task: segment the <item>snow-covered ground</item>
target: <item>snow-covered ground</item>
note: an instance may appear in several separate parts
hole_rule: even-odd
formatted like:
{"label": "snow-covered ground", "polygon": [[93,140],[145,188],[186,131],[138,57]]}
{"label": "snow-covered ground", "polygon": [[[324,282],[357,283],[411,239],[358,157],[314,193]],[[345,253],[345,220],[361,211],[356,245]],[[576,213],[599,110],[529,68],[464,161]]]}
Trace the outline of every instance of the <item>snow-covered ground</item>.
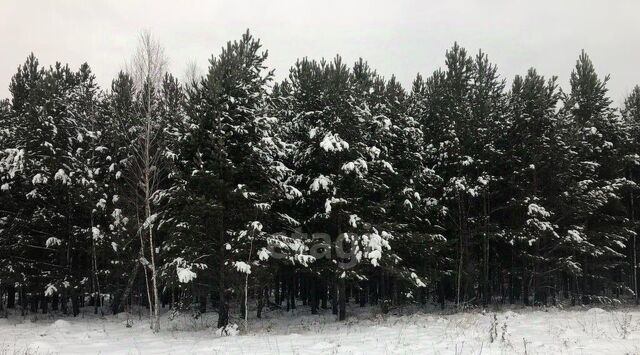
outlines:
{"label": "snow-covered ground", "polygon": [[162,320],[162,332],[154,335],[149,329],[147,320],[137,315],[126,315],[97,317],[87,311],[84,316],[60,318],[53,316],[22,317],[14,315],[0,321],[0,354],[298,354],[562,354],[640,354],[640,309],[603,310],[598,308],[562,310],[556,309],[539,310],[515,308],[496,312],[469,312],[456,314],[416,313],[407,315],[393,314],[383,317],[374,310],[353,308],[347,321],[338,323],[330,313],[312,317],[304,309],[294,314],[278,311],[268,312],[262,320],[250,320],[248,333],[235,336],[218,336],[215,330],[215,313],[208,313],[196,319],[187,315],[170,318],[166,313]]}

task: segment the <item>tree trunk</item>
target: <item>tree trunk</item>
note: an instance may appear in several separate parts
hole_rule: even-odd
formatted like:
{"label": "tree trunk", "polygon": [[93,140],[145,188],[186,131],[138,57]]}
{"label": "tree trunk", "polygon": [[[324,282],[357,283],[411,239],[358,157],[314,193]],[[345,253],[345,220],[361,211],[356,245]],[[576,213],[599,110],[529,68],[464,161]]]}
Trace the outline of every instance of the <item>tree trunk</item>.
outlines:
{"label": "tree trunk", "polygon": [[241,290],[240,305],[240,317],[244,322],[245,320],[247,315],[246,304],[246,300],[247,298],[245,285],[243,285]]}
{"label": "tree trunk", "polygon": [[320,291],[321,308],[323,309],[327,309],[328,307],[328,297],[327,290],[326,281],[324,277],[320,277],[319,283]]}
{"label": "tree trunk", "polygon": [[523,305],[528,306],[529,306],[529,276],[527,273],[527,268],[526,261],[523,261],[522,274],[522,299]]}
{"label": "tree trunk", "polygon": [[438,297],[441,309],[444,310],[445,308],[446,295],[445,294],[446,291],[444,283],[444,277],[440,277],[442,278],[438,281]]}
{"label": "tree trunk", "polygon": [[319,284],[318,279],[316,275],[311,273],[310,278],[310,286],[309,284],[311,295],[310,294],[311,301],[310,299],[311,307],[311,314],[315,315],[318,314],[318,282]]}
{"label": "tree trunk", "polygon": [[458,199],[459,229],[459,257],[457,277],[456,298],[456,307],[460,306],[461,296],[464,301],[464,296],[462,293],[462,283],[464,262],[465,250],[465,232],[464,221],[465,219],[463,215],[464,211],[462,204],[462,198],[458,191]]}
{"label": "tree trunk", "polygon": [[9,284],[7,288],[7,307],[8,309],[12,309],[15,308],[15,298],[16,292],[15,287],[13,284]]}
{"label": "tree trunk", "polygon": [[225,250],[225,240],[224,235],[225,231],[224,224],[224,209],[222,206],[219,212],[219,222],[218,226],[219,230],[219,270],[219,307],[218,328],[226,327],[229,322],[227,293],[225,285],[225,264],[224,260]]}
{"label": "tree trunk", "polygon": [[48,297],[43,294],[39,296],[40,302],[40,307],[42,311],[43,314],[47,314],[48,312]]}
{"label": "tree trunk", "polygon": [[332,314],[337,315],[338,315],[338,289],[337,285],[338,281],[337,282],[335,275],[334,277],[334,281],[331,286],[331,296]]}
{"label": "tree trunk", "polygon": [[346,283],[344,278],[340,277],[339,280],[338,284],[339,304],[339,320],[341,321],[346,319],[346,290],[345,283]]}
{"label": "tree trunk", "polygon": [[51,309],[52,311],[56,311],[58,310],[59,294],[55,294],[51,296]]}
{"label": "tree trunk", "polygon": [[68,315],[68,297],[66,289],[64,290],[63,290],[61,298],[61,308],[62,312],[64,315]]}
{"label": "tree trunk", "polygon": [[289,294],[290,306],[291,310],[297,309],[296,308],[296,290],[297,292],[295,272],[291,269],[291,275],[289,289]]}
{"label": "tree trunk", "polygon": [[278,269],[275,274],[274,287],[274,302],[277,306],[281,306],[282,305],[281,301],[280,286],[280,276],[281,272],[279,268]]}
{"label": "tree trunk", "polygon": [[31,294],[29,297],[30,308],[30,312],[33,313],[37,313],[38,307],[38,296],[35,294]]}
{"label": "tree trunk", "polygon": [[387,297],[387,293],[386,276],[384,270],[381,269],[380,274],[379,292],[381,305],[381,311],[384,315],[385,314],[389,312],[389,303]]}
{"label": "tree trunk", "polygon": [[[638,305],[640,304],[640,299],[638,293],[637,263],[637,237],[635,232],[632,237],[632,263],[633,261],[632,270],[632,276],[633,278],[632,283],[634,292],[635,304]],[[631,189],[630,196],[630,206],[631,220],[633,231],[634,232],[636,231],[635,220],[634,192]],[[633,171],[631,170],[629,175],[632,182],[633,180]]]}
{"label": "tree trunk", "polygon": [[633,241],[632,245],[633,249],[633,282],[635,297],[635,304],[638,305],[640,304],[640,299],[638,293],[638,283],[637,268],[638,264],[637,257],[637,237],[635,233],[633,236]]}
{"label": "tree trunk", "polygon": [[[134,285],[135,280],[139,271],[140,265],[140,261],[136,260],[134,264],[134,268],[129,276],[129,278],[125,289],[119,299],[115,303],[113,307],[113,313],[116,314],[123,311]],[[142,248],[141,251],[142,253]]]}
{"label": "tree trunk", "polygon": [[257,298],[257,307],[256,316],[258,319],[262,318],[262,312],[264,305],[268,300],[269,291],[267,286],[265,286],[261,289],[259,289],[259,294]]}
{"label": "tree trunk", "polygon": [[483,247],[483,295],[482,299],[483,307],[487,307],[490,301],[491,297],[490,293],[489,272],[489,256],[490,252],[489,247],[489,238],[488,234],[489,230],[489,212],[488,214],[489,207],[488,194],[486,190],[483,195],[483,204],[484,224]]}
{"label": "tree trunk", "polygon": [[24,289],[24,286],[21,286],[20,289],[20,298],[19,300],[21,308],[21,315],[24,316],[25,316],[27,311],[28,303],[27,295]]}
{"label": "tree trunk", "polygon": [[[153,298],[153,303],[151,309],[153,313],[153,318],[152,327],[153,331],[157,333],[160,329],[159,312],[159,295],[157,281],[157,272],[155,262],[155,251],[152,226],[148,226],[149,230],[148,229],[149,237],[149,246],[151,258],[151,266]],[[147,217],[150,218],[151,214],[150,206],[150,202],[149,200],[146,201]]]}
{"label": "tree trunk", "polygon": [[74,317],[78,316],[80,312],[80,303],[79,296],[72,294],[71,303],[72,301],[72,312]]}

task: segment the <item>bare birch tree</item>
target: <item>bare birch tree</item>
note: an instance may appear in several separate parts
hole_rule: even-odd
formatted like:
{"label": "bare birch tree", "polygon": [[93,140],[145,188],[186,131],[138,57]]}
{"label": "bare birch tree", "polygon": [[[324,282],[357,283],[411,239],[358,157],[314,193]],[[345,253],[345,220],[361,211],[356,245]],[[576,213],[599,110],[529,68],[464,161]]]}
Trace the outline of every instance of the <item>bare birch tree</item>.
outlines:
{"label": "bare birch tree", "polygon": [[192,59],[187,62],[184,74],[184,83],[188,85],[189,84],[198,83],[203,76],[203,72],[195,60]]}
{"label": "bare birch tree", "polygon": [[140,34],[138,46],[133,56],[129,70],[142,102],[140,109],[141,116],[140,125],[132,147],[133,156],[131,160],[132,176],[142,201],[141,205],[144,222],[138,229],[143,244],[145,236],[149,251],[149,262],[144,261],[144,255],[142,256],[145,269],[148,268],[151,274],[150,318],[153,331],[158,332],[160,328],[159,317],[159,298],[156,261],[156,248],[153,231],[154,223],[157,216],[152,200],[159,190],[162,154],[161,128],[157,118],[154,114],[156,102],[155,95],[159,90],[166,69],[167,63],[163,48],[159,43],[150,33],[145,31]]}

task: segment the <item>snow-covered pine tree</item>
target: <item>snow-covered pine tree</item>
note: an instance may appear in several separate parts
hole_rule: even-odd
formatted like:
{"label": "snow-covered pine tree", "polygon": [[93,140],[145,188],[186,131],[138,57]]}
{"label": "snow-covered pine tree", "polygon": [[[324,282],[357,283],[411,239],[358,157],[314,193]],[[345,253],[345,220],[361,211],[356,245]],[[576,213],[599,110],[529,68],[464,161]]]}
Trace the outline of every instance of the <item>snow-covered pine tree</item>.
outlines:
{"label": "snow-covered pine tree", "polygon": [[[219,311],[218,328],[226,327],[229,319],[229,298],[234,285],[245,297],[248,286],[249,275],[266,255],[263,248],[266,242],[267,212],[280,190],[284,192],[283,179],[288,170],[279,159],[281,144],[272,133],[277,129],[278,119],[269,116],[267,107],[268,87],[273,75],[264,65],[268,52],[261,52],[261,43],[247,31],[239,41],[228,42],[218,57],[212,57],[207,74],[200,83],[189,88],[186,112],[190,123],[183,134],[181,153],[181,169],[185,177],[187,193],[195,196],[193,203],[198,205],[205,230],[205,239],[215,248],[211,259],[215,264]],[[246,307],[246,296],[240,306]]]}
{"label": "snow-covered pine tree", "polygon": [[[74,314],[78,315],[79,301],[90,278],[92,291],[96,291],[97,269],[90,267],[96,263],[85,264],[85,260],[92,260],[92,232],[84,194],[91,190],[92,181],[86,178],[86,151],[91,150],[95,143],[83,140],[92,124],[97,121],[93,111],[97,101],[96,94],[98,90],[89,68],[85,63],[77,73],[59,63],[47,69],[41,68],[32,54],[11,81],[11,86],[14,121],[11,147],[4,150],[2,160],[3,190],[19,208],[13,211],[7,211],[7,219],[14,229],[11,245],[20,249],[11,254],[12,268],[19,277],[16,281],[23,296],[28,296],[32,311],[37,309],[38,303],[45,313],[50,302],[56,310],[59,304],[67,312],[67,302],[70,295]],[[26,298],[20,301],[26,305]]]}
{"label": "snow-covered pine tree", "polygon": [[475,171],[471,171],[469,180],[474,182],[473,189],[476,197],[472,205],[476,215],[472,232],[476,245],[480,245],[481,255],[477,264],[481,265],[478,280],[479,286],[477,292],[483,306],[488,306],[492,296],[492,284],[491,276],[497,276],[490,268],[490,262],[500,260],[500,257],[493,256],[492,247],[495,241],[503,235],[503,231],[495,217],[496,213],[502,209],[505,201],[498,192],[505,178],[509,177],[505,170],[504,160],[506,140],[503,132],[508,129],[507,102],[504,90],[505,83],[499,76],[496,65],[489,62],[488,56],[481,51],[474,58],[469,100],[471,119],[469,123],[472,129],[471,146],[472,158],[474,162]]}
{"label": "snow-covered pine tree", "polygon": [[[457,304],[473,297],[473,288],[475,273],[471,252],[471,237],[474,219],[470,208],[472,201],[477,195],[475,185],[480,184],[471,177],[475,169],[473,145],[475,141],[471,124],[470,98],[473,75],[473,59],[456,43],[446,54],[446,71],[438,70],[425,82],[423,92],[425,102],[422,117],[417,118],[422,125],[427,145],[427,164],[436,172],[441,180],[439,196],[446,212],[447,228],[448,232],[446,236],[450,243],[455,243],[456,265],[451,265],[455,278],[452,283],[455,289],[454,298]],[[414,88],[421,83],[415,83]]]}
{"label": "snow-covered pine tree", "polygon": [[638,183],[640,175],[639,167],[640,165],[640,138],[640,86],[635,86],[631,93],[625,99],[622,114],[626,128],[626,138],[623,144],[622,151],[624,154],[625,174],[631,183],[626,190],[626,197],[627,215],[629,219],[629,226],[631,237],[627,244],[629,250],[628,255],[630,268],[627,278],[631,280],[628,283],[634,294],[636,304],[640,304],[640,297],[638,293],[638,245],[637,241],[638,225],[638,221],[636,216],[638,216]]}
{"label": "snow-covered pine tree", "polygon": [[[396,169],[403,177],[402,182],[405,186],[399,196],[402,208],[394,219],[404,224],[397,243],[392,243],[394,249],[406,264],[416,269],[417,275],[427,278],[426,286],[435,290],[424,290],[436,292],[438,302],[444,307],[447,290],[453,270],[451,254],[447,244],[446,230],[444,226],[448,223],[445,204],[441,203],[443,180],[436,168],[433,154],[436,150],[433,144],[437,139],[431,135],[437,134],[435,122],[427,120],[427,116],[435,119],[437,110],[441,108],[439,103],[442,86],[436,83],[441,72],[437,72],[425,82],[419,73],[413,82],[411,92],[407,100],[407,113],[405,118],[398,121],[402,132],[398,141],[393,143]],[[426,301],[422,293],[420,303]]]}
{"label": "snow-covered pine tree", "polygon": [[509,98],[510,123],[506,148],[507,171],[511,178],[506,180],[502,193],[506,202],[508,220],[503,225],[508,231],[505,249],[504,267],[509,267],[509,297],[512,303],[519,294],[525,304],[529,304],[529,285],[532,285],[536,302],[547,303],[548,289],[552,288],[553,276],[548,270],[561,269],[568,265],[557,265],[561,260],[558,247],[565,241],[560,235],[554,218],[558,209],[556,198],[560,192],[556,176],[563,162],[562,155],[566,150],[558,136],[560,129],[557,121],[556,106],[560,97],[555,76],[548,80],[541,76],[532,67],[524,77],[518,76],[514,79]]}
{"label": "snow-covered pine tree", "polygon": [[296,216],[305,231],[323,233],[330,235],[330,240],[310,240],[311,249],[324,250],[329,258],[317,261],[313,266],[321,275],[322,294],[326,285],[331,285],[332,310],[343,320],[347,316],[345,307],[347,283],[352,283],[362,291],[368,279],[377,280],[372,286],[379,286],[382,293],[389,289],[381,282],[388,278],[379,268],[388,256],[390,233],[388,221],[384,217],[391,201],[389,179],[396,176],[387,144],[391,140],[393,124],[384,107],[385,83],[360,59],[350,71],[339,56],[329,63],[304,59],[297,62],[290,75],[293,118],[291,122],[292,141],[297,151],[292,163],[296,174],[296,186],[303,194],[304,198]]}
{"label": "snow-covered pine tree", "polygon": [[[634,89],[619,114],[608,97],[607,78],[600,78],[584,52],[579,58],[566,95],[559,90],[554,79],[546,80],[533,70],[515,79],[508,95],[495,67],[481,51],[475,58],[456,43],[446,54],[446,67],[424,80],[419,75],[408,95],[393,76],[385,81],[362,59],[347,67],[339,56],[333,61],[298,60],[285,81],[272,86],[260,43],[247,34],[239,41],[229,43],[212,62],[205,77],[191,73],[185,87],[163,70],[161,51],[147,36],[136,71],[118,74],[109,92],[100,91],[87,64],[74,71],[60,63],[43,69],[33,55],[19,68],[10,85],[11,101],[0,101],[0,298],[24,311],[44,312],[62,307],[62,312],[77,314],[82,306],[93,305],[96,313],[107,299],[115,314],[131,304],[150,307],[153,328],[157,329],[160,302],[169,302],[174,309],[206,312],[210,295],[218,293],[212,303],[220,309],[219,325],[227,326],[232,300],[247,323],[249,300],[257,302],[258,317],[271,296],[277,306],[309,306],[315,315],[331,301],[339,319],[346,317],[346,303],[355,296],[361,304],[382,304],[382,310],[416,300],[424,304],[430,294],[444,307],[447,302],[485,306],[499,298],[541,304],[566,299],[584,303],[637,294],[637,232],[640,88]],[[328,240],[312,232],[328,232]]]}
{"label": "snow-covered pine tree", "polygon": [[572,299],[575,303],[579,294],[582,302],[587,303],[603,295],[600,291],[604,287],[612,287],[617,284],[614,277],[615,266],[623,260],[625,244],[631,235],[629,230],[624,226],[625,211],[621,200],[623,187],[627,185],[627,181],[622,174],[623,170],[620,152],[620,140],[623,136],[623,124],[611,105],[606,86],[609,77],[599,78],[590,59],[583,50],[570,77],[571,91],[563,97],[564,104],[561,115],[564,127],[563,138],[570,148],[569,165],[559,173],[566,184],[560,209],[563,213],[557,217],[568,238],[572,243],[569,258],[574,258],[574,271],[570,274],[572,278]]}
{"label": "snow-covered pine tree", "polygon": [[129,304],[136,281],[141,270],[144,252],[144,243],[137,232],[135,223],[138,213],[136,186],[132,186],[133,181],[128,177],[129,169],[128,160],[131,156],[131,143],[134,139],[137,115],[138,110],[134,82],[130,75],[121,70],[111,84],[111,90],[104,99],[106,108],[103,120],[105,143],[110,159],[105,175],[108,176],[109,188],[106,211],[109,217],[105,223],[109,229],[105,231],[112,249],[107,253],[107,257],[111,262],[110,272],[107,279],[110,285],[110,290],[112,298],[111,307],[114,314],[128,309]]}

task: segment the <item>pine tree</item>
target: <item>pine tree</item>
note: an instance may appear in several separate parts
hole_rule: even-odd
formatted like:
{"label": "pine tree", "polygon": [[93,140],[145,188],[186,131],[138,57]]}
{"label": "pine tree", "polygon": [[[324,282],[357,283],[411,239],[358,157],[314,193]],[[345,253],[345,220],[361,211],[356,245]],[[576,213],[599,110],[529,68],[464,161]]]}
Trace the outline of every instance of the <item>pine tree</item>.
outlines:
{"label": "pine tree", "polygon": [[[144,246],[134,224],[137,219],[138,213],[136,187],[128,176],[129,169],[128,160],[131,156],[131,145],[135,131],[137,114],[138,110],[133,79],[122,70],[111,84],[111,91],[104,99],[106,107],[103,121],[105,142],[110,159],[107,169],[109,178],[109,189],[107,201],[111,203],[111,208],[106,209],[109,221],[107,234],[111,243],[111,253],[112,266],[109,274],[108,283],[112,286],[113,298],[111,304],[112,312],[117,313],[127,309],[129,299],[131,295],[142,264],[144,253]],[[121,280],[128,280],[123,285]]]}
{"label": "pine tree", "polygon": [[566,93],[559,89],[556,78],[546,79],[531,68],[524,76],[516,76],[509,91],[486,54],[469,55],[457,42],[445,55],[445,66],[425,79],[419,74],[408,93],[393,76],[385,80],[361,58],[349,67],[338,55],[332,61],[298,59],[285,80],[275,84],[260,42],[248,32],[212,58],[206,76],[190,75],[185,85],[167,72],[161,46],[145,34],[134,65],[113,80],[110,90],[101,90],[87,63],[76,70],[60,63],[44,68],[31,54],[10,81],[11,99],[0,101],[0,298],[24,313],[59,311],[78,315],[83,306],[92,306],[95,313],[130,311],[129,305],[148,306],[151,328],[159,330],[160,308],[169,303],[172,317],[183,311],[195,317],[217,306],[219,333],[228,332],[234,302],[248,330],[250,302],[255,302],[258,318],[267,305],[289,309],[308,306],[314,315],[329,307],[340,321],[347,317],[347,303],[356,298],[360,306],[377,305],[383,313],[407,304],[426,304],[430,296],[443,308],[451,301],[458,308],[519,300],[526,304],[616,302],[632,294],[638,303],[637,238],[640,88],[636,87],[617,111],[607,93],[608,77],[600,77],[585,52],[579,56]]}
{"label": "pine tree", "polygon": [[474,190],[477,197],[474,202],[477,216],[473,233],[478,237],[482,236],[482,249],[479,293],[484,307],[489,304],[492,292],[490,283],[491,241],[500,238],[503,234],[502,228],[492,217],[496,212],[503,208],[506,201],[498,196],[499,189],[504,179],[509,177],[505,172],[504,162],[506,139],[501,133],[510,126],[507,117],[507,103],[504,91],[505,82],[499,78],[496,66],[489,62],[487,55],[480,51],[474,59],[470,99],[471,122],[469,123],[474,129],[474,145],[472,149],[475,168],[469,180],[475,182]]}
{"label": "pine tree", "polygon": [[[94,168],[86,169],[86,152],[98,146],[92,139],[90,128],[96,121],[94,110],[97,89],[88,65],[83,65],[77,73],[59,63],[48,69],[39,68],[37,60],[31,55],[13,78],[11,87],[15,119],[12,147],[6,150],[3,159],[3,190],[11,195],[10,199],[20,204],[21,208],[13,212],[13,224],[16,229],[13,243],[21,249],[12,257],[16,262],[14,270],[23,275],[21,280],[16,280],[21,286],[23,294],[29,294],[32,311],[36,309],[39,302],[43,312],[47,311],[48,297],[54,297],[54,308],[58,305],[57,300],[61,292],[63,309],[66,313],[67,295],[71,295],[74,316],[78,313],[78,298],[82,293],[84,281],[91,277],[94,295],[98,292],[96,263],[94,258],[93,268],[85,268],[82,258],[73,258],[73,254],[81,254],[89,249],[92,239],[91,218],[87,216],[86,193],[95,188]],[[82,272],[88,269],[94,271],[89,274]]]}
{"label": "pine tree", "polygon": [[640,87],[637,85],[625,100],[622,115],[626,129],[626,135],[621,150],[624,155],[625,175],[631,182],[625,191],[626,197],[627,215],[629,219],[629,229],[630,239],[627,243],[627,249],[629,249],[630,269],[628,278],[632,279],[628,283],[634,295],[635,303],[639,305],[640,299],[638,293],[638,280],[637,235],[638,227],[636,218],[637,212],[637,188],[639,172],[637,167],[640,163],[640,156],[637,154],[640,147],[638,140],[639,135],[640,113]]}
{"label": "pine tree", "polygon": [[[228,305],[232,284],[228,281],[237,277],[227,269],[231,266],[246,276],[241,290],[245,297],[251,265],[257,255],[255,239],[263,236],[260,226],[268,224],[259,221],[266,216],[260,211],[266,208],[274,193],[274,188],[279,186],[278,170],[284,169],[281,162],[275,159],[279,146],[270,133],[278,123],[266,115],[267,84],[272,80],[272,72],[265,70],[266,52],[260,53],[261,43],[246,32],[240,41],[229,42],[218,57],[212,57],[207,77],[188,91],[187,114],[191,123],[184,134],[182,153],[184,158],[182,168],[186,178],[188,192],[200,197],[196,201],[201,208],[207,233],[206,238],[217,250],[215,257],[218,271],[217,284],[219,299],[219,329],[228,325]],[[210,234],[214,231],[218,233],[217,238]]]}
{"label": "pine tree", "polygon": [[[509,139],[507,147],[509,167],[509,172],[513,176],[506,183],[504,194],[507,201],[508,215],[511,221],[508,225],[508,249],[512,257],[510,281],[510,297],[513,301],[514,294],[522,292],[522,299],[525,304],[529,304],[529,285],[533,284],[535,301],[547,303],[546,291],[552,287],[548,270],[562,269],[565,265],[553,265],[560,262],[558,248],[564,241],[554,221],[554,216],[558,210],[556,198],[559,193],[556,175],[563,159],[558,159],[565,151],[558,136],[559,128],[556,113],[556,105],[560,97],[555,76],[548,80],[538,74],[534,69],[530,69],[525,77],[515,76],[510,95],[510,120]],[[516,270],[520,270],[519,283],[521,290],[516,290]]]}
{"label": "pine tree", "polygon": [[574,302],[576,293],[582,294],[582,302],[586,303],[591,301],[596,289],[611,282],[610,264],[618,264],[623,256],[622,251],[625,242],[630,236],[623,222],[625,212],[621,203],[621,190],[627,182],[620,174],[622,170],[618,165],[622,161],[619,157],[621,121],[611,106],[611,101],[608,97],[606,85],[609,77],[599,80],[592,63],[588,56],[582,51],[570,79],[571,91],[563,99],[564,103],[563,112],[565,141],[569,143],[571,164],[561,173],[567,184],[564,195],[562,223],[573,243],[571,257],[575,258],[577,268],[574,274]]}

